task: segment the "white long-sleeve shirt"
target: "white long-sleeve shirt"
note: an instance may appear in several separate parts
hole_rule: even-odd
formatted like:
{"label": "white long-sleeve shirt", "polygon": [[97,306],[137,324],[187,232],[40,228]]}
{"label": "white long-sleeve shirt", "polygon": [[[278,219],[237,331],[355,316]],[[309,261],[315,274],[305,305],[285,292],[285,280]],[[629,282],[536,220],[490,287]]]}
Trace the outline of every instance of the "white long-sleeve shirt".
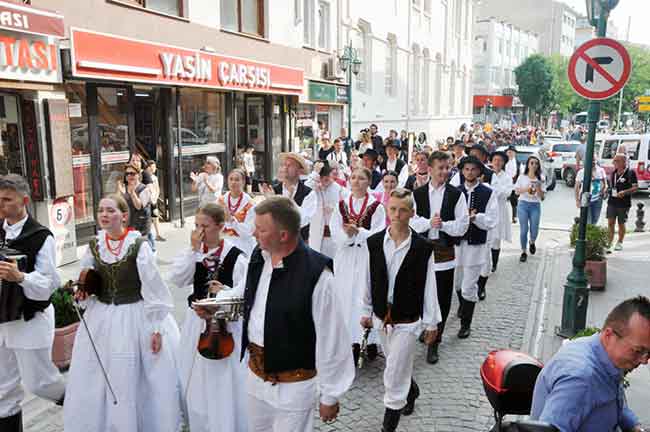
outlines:
{"label": "white long-sleeve shirt", "polygon": [[[249,371],[247,381],[247,389],[248,393],[278,409],[293,411],[310,410],[314,405],[318,393],[320,390],[320,402],[326,405],[334,405],[349,388],[355,378],[355,368],[352,358],[351,343],[342,308],[336,292],[333,273],[328,269],[324,269],[319,278],[312,295],[312,314],[316,335],[316,362],[317,378],[294,383],[279,383],[275,385],[264,381]],[[266,317],[266,306],[273,269],[283,267],[282,261],[274,267],[269,252],[261,251],[264,262],[248,324],[248,337],[250,342],[264,347],[264,325]]]}
{"label": "white long-sleeve shirt", "polygon": [[[30,321],[18,320],[0,324],[0,346],[5,346],[9,348],[28,349],[50,348],[53,339],[54,319],[53,307],[49,306],[42,312],[38,313]],[[52,294],[61,284],[56,268],[56,246],[53,236],[48,236],[36,256],[34,271],[29,273],[25,273],[25,279],[18,284],[23,288],[23,293],[27,298],[38,301],[48,300]],[[4,220],[5,240],[12,240],[19,236],[28,217],[22,219],[11,226]]]}
{"label": "white long-sleeve shirt", "polygon": [[[390,226],[385,233],[383,244],[383,249],[388,275],[388,286],[387,303],[393,303],[395,288],[395,284],[398,273],[411,246],[412,238],[412,233],[399,245],[390,237]],[[437,288],[434,268],[435,264],[434,254],[432,253],[426,268],[418,269],[419,268],[408,269],[409,272],[414,272],[427,271],[425,286],[422,325],[428,330],[434,330],[442,318],[437,297]],[[366,260],[367,264],[365,271],[366,275],[366,282],[364,292],[362,299],[362,311],[364,317],[372,317],[372,304],[370,266],[370,260]]]}
{"label": "white long-sleeve shirt", "polygon": [[[330,219],[330,227],[333,238],[337,244],[337,248],[348,246],[365,246],[365,242],[369,236],[384,229],[386,225],[386,214],[384,206],[380,204],[372,215],[371,220],[370,229],[368,230],[362,227],[358,227],[358,233],[351,237],[347,235],[343,229],[343,219],[337,206]],[[352,210],[358,214],[362,209],[365,198],[356,198],[352,195]],[[366,208],[373,204],[377,200],[369,193]],[[350,195],[344,198],[346,205],[350,205]]]}
{"label": "white long-sleeve shirt", "polygon": [[[469,245],[467,240],[462,240],[460,245],[456,247],[458,265],[464,266],[483,265],[487,257],[484,248],[488,247],[488,243],[477,245]],[[489,199],[484,213],[477,213],[473,222],[470,222],[482,230],[488,231],[495,228],[498,222],[498,201],[495,193],[493,192]],[[465,186],[468,193],[466,203],[471,202],[471,197],[479,183],[469,187],[466,182]]]}
{"label": "white long-sleeve shirt", "polygon": [[[304,198],[302,203],[299,207],[301,215],[301,228],[309,224],[312,217],[317,208],[316,196],[311,190]],[[297,184],[292,191],[288,190],[283,182],[282,187],[282,196],[290,198],[293,200],[297,190]]]}
{"label": "white long-sleeve shirt", "polygon": [[[453,237],[460,237],[465,234],[469,226],[469,217],[467,203],[461,196],[454,207],[454,220],[442,222],[442,228],[436,229],[431,227],[431,221],[436,214],[440,215],[444,196],[445,188],[444,184],[437,188],[430,181],[428,186],[429,194],[430,219],[417,215],[417,206],[416,209],[416,215],[411,219],[410,226],[418,233],[424,232],[428,230],[428,238],[432,240],[438,240],[441,231]],[[456,267],[456,259],[451,261],[440,263],[436,263],[435,271],[445,271]]]}

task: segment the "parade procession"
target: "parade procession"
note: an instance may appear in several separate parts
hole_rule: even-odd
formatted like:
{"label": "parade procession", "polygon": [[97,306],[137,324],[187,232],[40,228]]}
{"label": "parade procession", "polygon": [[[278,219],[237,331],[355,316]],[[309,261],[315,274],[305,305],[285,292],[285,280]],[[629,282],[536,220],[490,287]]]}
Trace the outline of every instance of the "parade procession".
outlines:
{"label": "parade procession", "polygon": [[647,281],[650,239],[645,220],[650,200],[650,31],[637,17],[650,15],[650,2],[638,0],[294,0],[0,0],[0,432],[643,432],[650,424],[650,300]]}

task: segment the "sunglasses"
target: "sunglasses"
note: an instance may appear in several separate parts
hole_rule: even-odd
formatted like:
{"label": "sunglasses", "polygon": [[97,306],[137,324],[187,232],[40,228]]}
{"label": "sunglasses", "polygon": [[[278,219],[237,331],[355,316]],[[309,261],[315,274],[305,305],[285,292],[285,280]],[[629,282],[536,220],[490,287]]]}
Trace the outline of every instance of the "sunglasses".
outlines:
{"label": "sunglasses", "polygon": [[128,176],[136,176],[137,174],[136,172],[128,171],[130,172],[125,172],[125,175]]}

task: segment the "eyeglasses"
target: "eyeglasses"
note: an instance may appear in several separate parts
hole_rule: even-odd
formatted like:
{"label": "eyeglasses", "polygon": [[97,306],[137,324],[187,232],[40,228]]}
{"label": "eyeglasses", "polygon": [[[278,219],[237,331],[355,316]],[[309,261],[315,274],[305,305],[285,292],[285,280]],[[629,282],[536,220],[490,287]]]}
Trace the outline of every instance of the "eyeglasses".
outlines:
{"label": "eyeglasses", "polygon": [[137,174],[136,172],[128,171],[130,172],[125,172],[125,175],[128,176],[136,176]]}
{"label": "eyeglasses", "polygon": [[629,345],[633,352],[635,357],[641,359],[646,359],[646,360],[650,359],[650,350],[644,349],[630,345],[632,344],[626,340],[624,336],[620,334],[617,330],[612,329],[612,332],[622,341]]}

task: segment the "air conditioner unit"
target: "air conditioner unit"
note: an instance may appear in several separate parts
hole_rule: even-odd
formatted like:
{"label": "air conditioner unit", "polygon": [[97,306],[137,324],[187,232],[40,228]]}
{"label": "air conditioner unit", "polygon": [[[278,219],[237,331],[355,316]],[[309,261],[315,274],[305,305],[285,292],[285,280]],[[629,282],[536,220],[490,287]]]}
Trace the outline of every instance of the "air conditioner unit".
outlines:
{"label": "air conditioner unit", "polygon": [[326,63],[325,78],[329,80],[340,80],[344,78],[344,76],[338,65],[338,59],[335,57],[330,57]]}

